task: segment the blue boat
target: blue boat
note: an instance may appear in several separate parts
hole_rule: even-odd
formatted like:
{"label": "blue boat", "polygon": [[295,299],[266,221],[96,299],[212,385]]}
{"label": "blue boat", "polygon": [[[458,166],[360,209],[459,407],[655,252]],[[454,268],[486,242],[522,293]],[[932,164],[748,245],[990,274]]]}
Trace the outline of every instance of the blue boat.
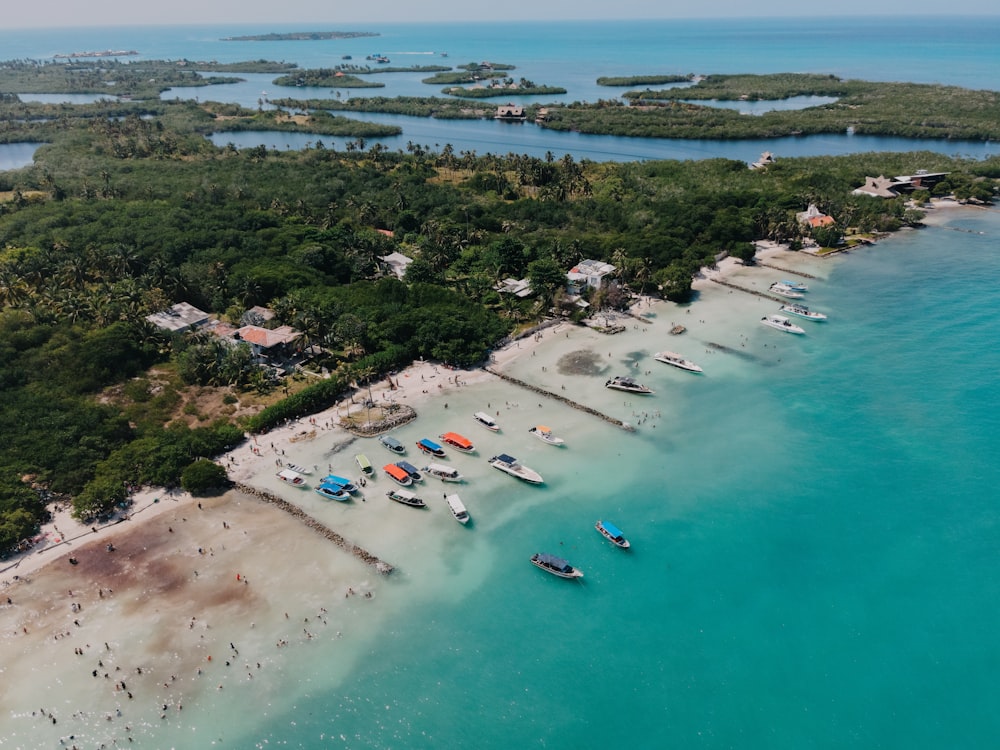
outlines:
{"label": "blue boat", "polygon": [[331,474],[329,474],[320,481],[324,484],[337,486],[347,493],[353,493],[358,491],[358,487],[346,478]]}
{"label": "blue boat", "polygon": [[780,283],[788,287],[792,290],[796,292],[807,292],[809,288],[806,284],[790,280],[782,280]]}
{"label": "blue boat", "polygon": [[626,549],[630,548],[630,542],[624,537],[623,532],[611,523],[599,520],[594,526],[598,531],[603,536],[618,547],[622,549]]}
{"label": "blue boat", "polygon": [[406,461],[400,461],[396,462],[396,466],[405,471],[412,481],[423,481],[423,476],[415,466]]}
{"label": "blue boat", "polygon": [[339,486],[334,484],[323,483],[314,491],[327,499],[332,499],[341,502],[346,502],[350,500],[350,495]]}
{"label": "blue boat", "polygon": [[425,453],[442,459],[445,455],[445,452],[440,445],[426,438],[418,441],[416,444],[419,449]]}

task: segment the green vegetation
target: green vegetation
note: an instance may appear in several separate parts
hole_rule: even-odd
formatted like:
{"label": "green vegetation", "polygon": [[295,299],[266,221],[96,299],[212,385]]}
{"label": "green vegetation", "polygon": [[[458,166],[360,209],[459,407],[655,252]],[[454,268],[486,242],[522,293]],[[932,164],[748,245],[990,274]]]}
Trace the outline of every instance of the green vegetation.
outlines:
{"label": "green vegetation", "polygon": [[195,496],[202,496],[214,493],[226,488],[230,484],[226,470],[222,467],[209,459],[202,458],[193,462],[182,472],[181,481],[181,488]]}
{"label": "green vegetation", "polygon": [[695,79],[692,74],[684,75],[678,75],[664,74],[662,75],[641,75],[622,77],[599,77],[596,81],[597,85],[612,87],[620,87],[641,86],[662,85],[670,83],[676,83],[689,82]]}
{"label": "green vegetation", "polygon": [[274,85],[305,87],[350,88],[383,88],[386,84],[373,81],[366,81],[362,79],[335,69],[315,69],[298,71],[293,74],[279,77],[273,81]]}
{"label": "green vegetation", "polygon": [[502,78],[506,75],[502,72],[482,72],[474,73],[467,71],[453,72],[443,72],[427,78],[422,79],[422,83],[433,85],[455,85],[473,83],[483,80],[488,80]]}
{"label": "green vegetation", "polygon": [[302,40],[306,41],[376,37],[380,35],[375,32],[341,31],[315,32],[309,31],[307,32],[265,33],[267,34],[224,37],[221,41],[295,41]]}
{"label": "green vegetation", "polygon": [[[927,152],[781,160],[759,172],[733,160],[599,164],[577,160],[458,152],[446,145],[437,153],[413,143],[398,153],[359,137],[341,152],[317,142],[300,153],[213,146],[202,134],[228,127],[297,127],[314,132],[339,119],[248,111],[235,105],[162,102],[100,104],[81,107],[30,105],[5,96],[0,102],[2,140],[43,140],[32,167],[0,174],[0,421],[6,447],[0,458],[0,546],[30,535],[51,496],[72,498],[76,514],[89,519],[124,501],[129,485],[197,483],[201,469],[188,468],[242,440],[244,431],[259,431],[330,405],[368,380],[422,356],[462,367],[478,362],[511,331],[550,312],[573,314],[560,279],[563,271],[586,256],[607,260],[620,269],[615,288],[590,298],[593,307],[620,304],[626,287],[682,300],[689,296],[692,273],[724,251],[745,257],[754,238],[801,242],[795,214],[812,202],[838,221],[827,241],[845,232],[887,232],[920,219],[901,199],[883,201],[849,195],[868,175],[912,173],[916,168],[951,172],[935,191],[982,199],[992,197],[1000,160],[958,160]],[[313,372],[274,381],[251,361],[247,346],[228,346],[207,334],[172,336],[151,326],[146,317],[183,300],[235,325],[256,304],[271,307],[276,317],[266,325],[292,325],[319,353],[305,365]],[[444,99],[362,100],[357,106],[397,106],[432,114]],[[530,278],[537,295],[525,300],[496,292],[497,282],[507,277]],[[379,259],[396,250],[414,259],[403,281],[391,276]],[[236,411],[247,400],[265,409]]]}
{"label": "green vegetation", "polygon": [[436,97],[353,97],[347,100],[333,99],[275,99],[270,102],[276,106],[291,110],[323,110],[389,113],[420,117],[432,117],[440,119],[479,119],[493,116],[494,107],[483,107],[473,108],[472,103]]}
{"label": "green vegetation", "polygon": [[508,71],[517,69],[515,65],[489,62],[478,63],[471,62],[456,67],[462,70],[473,72],[487,73],[495,71]]}
{"label": "green vegetation", "polygon": [[515,82],[513,78],[508,78],[495,80],[486,86],[468,88],[460,87],[451,87],[443,89],[442,93],[452,96],[458,96],[470,98],[479,98],[500,97],[508,95],[526,96],[543,95],[560,95],[566,93],[566,89],[559,87],[540,85],[523,77]]}

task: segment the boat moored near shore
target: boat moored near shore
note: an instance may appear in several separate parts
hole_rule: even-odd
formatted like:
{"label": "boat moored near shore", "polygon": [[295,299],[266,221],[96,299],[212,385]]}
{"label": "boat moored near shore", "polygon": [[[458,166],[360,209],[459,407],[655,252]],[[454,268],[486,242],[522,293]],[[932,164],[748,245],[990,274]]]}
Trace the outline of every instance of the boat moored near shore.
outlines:
{"label": "boat moored near shore", "polygon": [[776,282],[769,287],[770,292],[777,295],[792,299],[799,299],[804,298],[804,294],[797,291],[783,283]]}
{"label": "boat moored near shore", "polygon": [[621,549],[630,549],[630,543],[624,536],[622,531],[609,522],[599,520],[595,525],[596,530],[609,541]]}
{"label": "boat moored near shore", "polygon": [[426,454],[439,458],[445,457],[445,452],[441,446],[428,439],[424,438],[419,440],[416,444],[419,449]]}
{"label": "boat moored near shore", "polygon": [[605,386],[606,388],[618,390],[641,395],[649,395],[654,393],[654,391],[631,378],[626,376],[617,376],[606,381]]}
{"label": "boat moored near shore", "polygon": [[394,489],[386,492],[388,498],[398,503],[412,507],[422,508],[426,507],[426,503],[411,491]]}
{"label": "boat moored near shore", "polygon": [[395,465],[407,473],[407,474],[413,482],[419,482],[423,481],[423,476],[417,468],[417,467],[406,461],[398,461]]}
{"label": "boat moored near shore", "polygon": [[299,488],[304,488],[308,487],[304,476],[293,470],[286,468],[277,473],[278,478],[285,483],[291,486]]}
{"label": "boat moored near shore", "polygon": [[475,447],[469,439],[455,432],[446,432],[439,436],[445,443],[459,451],[466,453],[471,453],[475,451]]}
{"label": "boat moored near shore", "polygon": [[531,556],[531,562],[538,567],[558,577],[570,579],[579,578],[583,578],[583,572],[577,569],[564,559],[556,556],[545,553],[537,553]]}
{"label": "boat moored near shore", "polygon": [[325,498],[335,500],[339,502],[346,502],[350,501],[350,494],[338,485],[329,483],[323,483],[313,491]]}
{"label": "boat moored near shore", "polygon": [[405,446],[397,439],[387,435],[383,435],[378,438],[379,442],[386,448],[392,452],[399,454],[405,453]]}
{"label": "boat moored near shore", "polygon": [[464,525],[468,523],[471,518],[466,507],[457,494],[450,494],[444,498],[455,520]]}
{"label": "boat moored near shore", "polygon": [[374,473],[372,465],[366,455],[362,454],[355,455],[355,460],[359,468],[364,476],[369,478],[373,477]]}
{"label": "boat moored near shore", "polygon": [[499,454],[489,459],[490,465],[497,469],[517,478],[532,484],[540,484],[544,482],[542,476],[537,472],[519,463],[516,458],[507,454]]}
{"label": "boat moored near shore", "polygon": [[543,442],[555,446],[561,446],[565,444],[565,440],[554,435],[549,427],[542,425],[538,425],[529,429],[529,432]]}
{"label": "boat moored near shore", "polygon": [[480,411],[473,415],[475,420],[483,426],[494,432],[498,432],[500,428],[498,424],[490,415]]}
{"label": "boat moored near shore", "polygon": [[459,482],[463,481],[463,476],[455,469],[447,465],[436,463],[429,463],[424,469],[425,473],[447,482]]}
{"label": "boat moored near shore", "polygon": [[327,474],[321,481],[322,484],[335,485],[339,487],[344,491],[348,493],[353,493],[357,492],[359,488],[347,478],[332,474]]}
{"label": "boat moored near shore", "polygon": [[795,303],[787,303],[780,306],[780,311],[818,322],[827,320],[827,315],[810,310],[807,306]]}
{"label": "boat moored near shore", "polygon": [[787,317],[771,314],[761,318],[762,324],[788,333],[797,334],[805,334],[804,329],[792,323]]}
{"label": "boat moored near shore", "polygon": [[413,482],[408,472],[395,464],[388,464],[383,467],[383,470],[389,477],[402,486],[410,486]]}
{"label": "boat moored near shore", "polygon": [[662,351],[654,355],[654,360],[688,371],[696,373],[702,373],[703,369],[698,365],[686,359],[679,354],[671,351]]}

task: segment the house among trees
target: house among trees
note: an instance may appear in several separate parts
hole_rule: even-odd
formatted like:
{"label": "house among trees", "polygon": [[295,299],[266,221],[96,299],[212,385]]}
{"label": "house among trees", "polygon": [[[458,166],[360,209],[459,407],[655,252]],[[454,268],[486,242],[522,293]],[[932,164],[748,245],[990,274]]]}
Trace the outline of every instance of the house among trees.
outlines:
{"label": "house among trees", "polygon": [[202,327],[210,321],[210,315],[186,302],[180,302],[172,306],[167,310],[149,315],[145,318],[155,326],[173,333],[182,333]]}
{"label": "house among trees", "polygon": [[275,362],[290,359],[297,353],[294,344],[303,336],[300,332],[286,325],[280,326],[273,329],[269,329],[254,325],[246,325],[236,330],[232,335],[231,339],[237,343],[242,342],[249,344],[255,360],[259,362]]}
{"label": "house among trees", "polygon": [[947,172],[930,173],[925,170],[919,170],[913,175],[900,176],[888,178],[881,174],[878,178],[866,177],[864,185],[852,191],[853,195],[869,195],[873,197],[888,198],[896,197],[904,193],[910,193],[916,190],[923,190],[930,189],[947,176]]}
{"label": "house among trees", "polygon": [[398,279],[403,279],[406,273],[407,268],[413,261],[413,259],[398,252],[393,252],[388,255],[378,257]]}
{"label": "house among trees", "polygon": [[772,153],[768,151],[764,151],[761,155],[758,161],[754,162],[750,165],[750,169],[757,170],[764,169],[774,163],[775,159]]}
{"label": "house among trees", "polygon": [[800,224],[813,229],[829,226],[835,223],[834,218],[819,211],[815,204],[809,204],[808,209],[796,215],[797,220]]}
{"label": "house among trees", "polygon": [[600,289],[607,279],[617,270],[615,266],[601,261],[587,259],[580,262],[567,273],[567,293],[571,295],[578,295],[588,288]]}
{"label": "house among trees", "polygon": [[510,103],[498,106],[496,112],[494,119],[505,121],[524,121],[526,117],[523,106]]}
{"label": "house among trees", "polygon": [[507,278],[502,281],[495,287],[497,292],[504,294],[510,294],[521,299],[531,296],[533,293],[530,283],[528,279],[519,279]]}

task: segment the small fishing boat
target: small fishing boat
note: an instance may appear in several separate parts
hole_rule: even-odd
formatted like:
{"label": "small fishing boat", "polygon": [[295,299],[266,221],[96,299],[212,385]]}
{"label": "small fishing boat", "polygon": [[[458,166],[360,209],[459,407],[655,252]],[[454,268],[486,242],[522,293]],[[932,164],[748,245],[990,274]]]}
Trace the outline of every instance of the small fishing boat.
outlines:
{"label": "small fishing boat", "polygon": [[413,481],[407,471],[394,464],[388,464],[383,467],[384,471],[389,477],[402,486],[410,486]]}
{"label": "small fishing boat", "polygon": [[286,463],[285,467],[293,471],[303,475],[311,475],[312,471],[310,469],[298,465],[293,463]]}
{"label": "small fishing boat", "polygon": [[466,508],[460,498],[457,494],[450,494],[444,498],[454,518],[460,523],[464,525],[468,523],[471,518]]}
{"label": "small fishing boat", "polygon": [[488,414],[480,411],[473,415],[475,420],[488,429],[494,432],[498,432],[500,428],[496,421]]}
{"label": "small fishing boat", "polygon": [[303,475],[291,469],[285,468],[277,473],[277,477],[282,481],[292,486],[300,488],[305,488],[308,486]]}
{"label": "small fishing boat", "polygon": [[766,315],[760,319],[763,324],[781,331],[794,334],[804,334],[805,330],[794,324],[785,316],[773,315]]}
{"label": "small fishing boat", "polygon": [[371,463],[365,454],[359,454],[355,456],[355,460],[359,468],[364,476],[371,478],[374,474],[373,468]]}
{"label": "small fishing boat", "polygon": [[459,482],[463,481],[463,476],[455,469],[447,465],[436,463],[429,463],[424,469],[425,473],[447,482]]}
{"label": "small fishing boat", "polygon": [[410,491],[393,489],[386,492],[386,494],[390,499],[401,504],[409,506],[422,508],[426,507],[426,503],[420,498]]}
{"label": "small fishing boat", "polygon": [[445,452],[441,446],[428,439],[424,438],[419,440],[416,444],[419,449],[426,454],[439,458],[443,458],[445,456]]}
{"label": "small fishing boat", "polygon": [[622,549],[626,549],[630,548],[630,543],[624,536],[622,531],[609,522],[599,521],[594,525],[597,531],[616,546]]}
{"label": "small fishing boat", "polygon": [[793,315],[818,322],[827,320],[827,315],[810,310],[807,306],[795,303],[787,303],[780,306],[780,311],[786,312]]}
{"label": "small fishing boat", "polygon": [[809,288],[805,283],[784,279],[779,282],[794,291],[797,292],[808,292]]}
{"label": "small fishing boat", "polygon": [[394,453],[401,454],[405,453],[405,447],[400,441],[393,437],[386,435],[378,437],[379,442],[386,448]]}
{"label": "small fishing boat", "polygon": [[684,370],[696,373],[702,373],[703,369],[698,365],[686,359],[679,354],[671,351],[662,351],[654,355],[655,360]]}
{"label": "small fishing boat", "polygon": [[606,381],[605,386],[607,388],[643,395],[647,395],[655,393],[651,389],[639,383],[630,377],[624,376],[617,376]]}
{"label": "small fishing boat", "polygon": [[769,290],[773,293],[791,299],[799,299],[804,298],[804,294],[798,292],[782,283],[776,282],[770,286]]}
{"label": "small fishing boat", "polygon": [[415,466],[406,461],[396,462],[396,466],[406,472],[410,479],[414,482],[418,482],[423,481],[423,476]]}
{"label": "small fishing boat", "polygon": [[353,483],[348,479],[337,475],[329,474],[322,479],[322,483],[332,485],[338,486],[346,492],[353,493],[358,491],[358,486]]}
{"label": "small fishing boat", "polygon": [[475,448],[472,442],[460,434],[453,432],[447,432],[439,436],[442,441],[455,449],[465,453],[469,453],[474,452]]}
{"label": "small fishing boat", "polygon": [[539,425],[529,429],[529,432],[543,442],[555,446],[561,446],[565,444],[565,440],[561,438],[557,437],[552,434],[551,428],[543,425]]}
{"label": "small fishing boat", "polygon": [[331,499],[341,502],[346,502],[350,500],[350,494],[337,485],[324,483],[314,490],[316,493],[327,499]]}
{"label": "small fishing boat", "polygon": [[488,460],[491,466],[510,475],[532,484],[540,484],[544,482],[542,476],[537,472],[519,463],[516,458],[507,454],[499,454]]}
{"label": "small fishing boat", "polygon": [[565,559],[545,553],[536,553],[531,558],[531,562],[538,567],[558,577],[570,579],[583,577],[583,573],[568,563]]}

